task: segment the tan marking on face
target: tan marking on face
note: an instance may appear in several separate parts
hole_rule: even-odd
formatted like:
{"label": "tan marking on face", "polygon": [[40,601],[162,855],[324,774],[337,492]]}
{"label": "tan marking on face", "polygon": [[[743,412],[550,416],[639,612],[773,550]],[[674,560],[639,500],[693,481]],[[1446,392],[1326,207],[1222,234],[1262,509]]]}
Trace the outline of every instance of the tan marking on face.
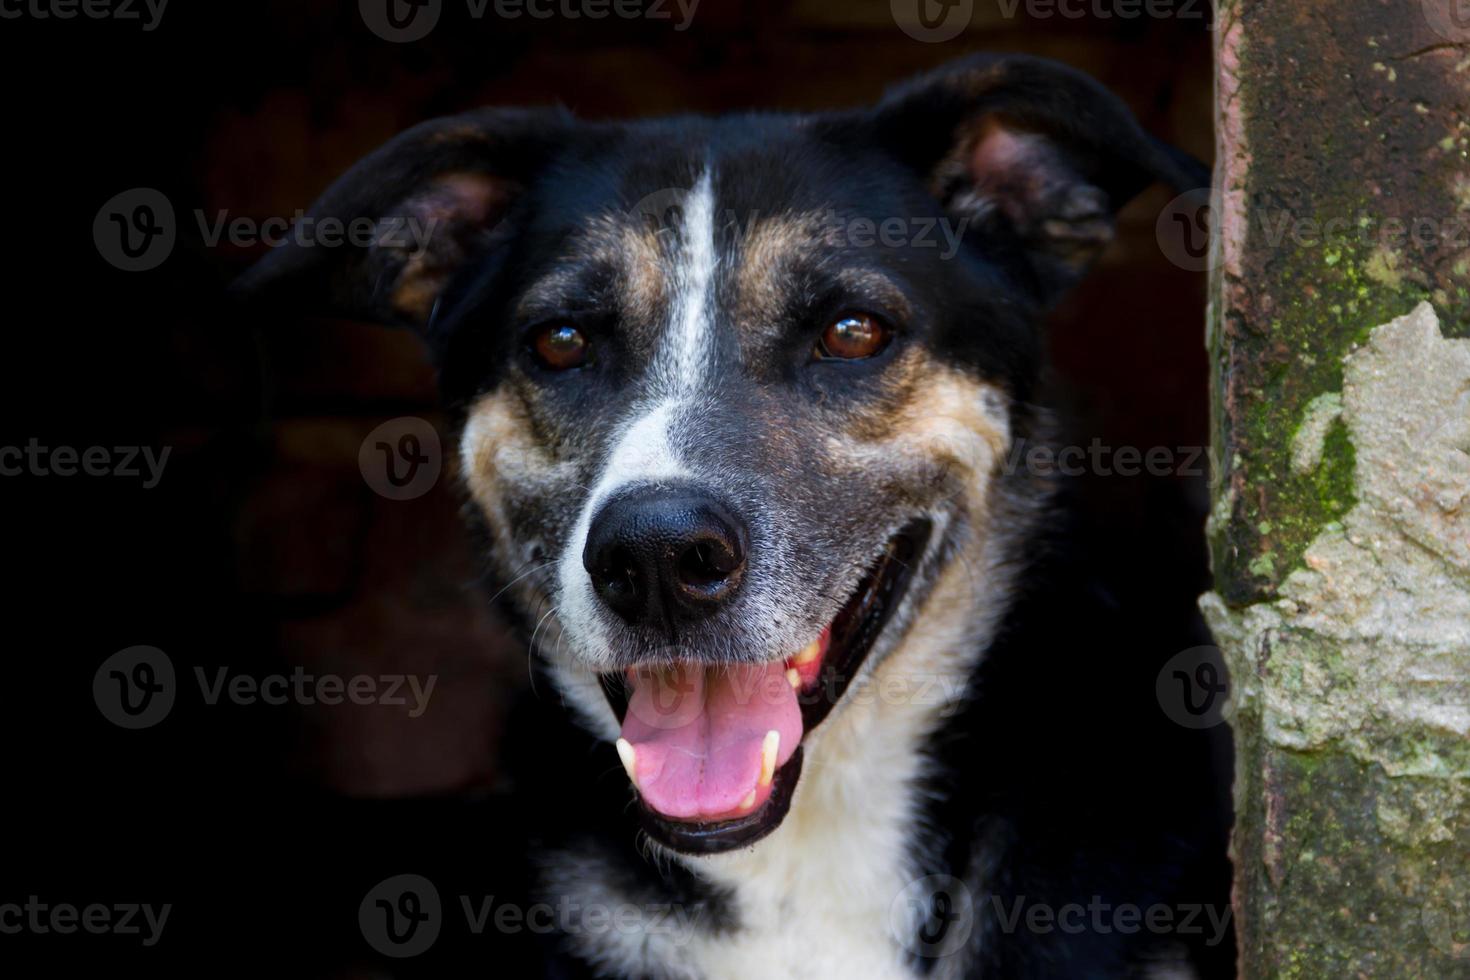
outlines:
{"label": "tan marking on face", "polygon": [[736,298],[739,321],[753,325],[773,322],[779,317],[792,298],[785,292],[782,272],[795,258],[812,252],[817,241],[817,216],[807,214],[770,217],[754,223],[743,243],[740,266],[737,273]]}
{"label": "tan marking on face", "polygon": [[[557,458],[537,436],[525,401],[508,385],[482,396],[468,412],[460,444],[461,470],[472,499],[484,515],[495,542],[492,551],[504,574],[514,575],[517,564],[524,563],[523,543],[516,538],[508,506],[511,498],[555,493],[576,480],[574,464]],[[542,597],[532,584],[536,577],[524,580],[534,601]]]}
{"label": "tan marking on face", "polygon": [[[892,473],[895,484],[902,484],[909,473],[943,474],[941,482],[961,491],[972,509],[985,508],[989,487],[1011,443],[1007,396],[998,386],[975,379],[916,351],[894,367],[901,370],[897,393],[853,418],[847,432],[829,439],[828,450],[841,467],[872,473]],[[944,487],[930,487],[942,493]]]}
{"label": "tan marking on face", "polygon": [[668,261],[655,230],[636,215],[618,214],[604,214],[592,221],[586,249],[589,256],[619,270],[622,280],[619,292],[627,312],[644,320],[652,320],[668,301],[670,292]]}

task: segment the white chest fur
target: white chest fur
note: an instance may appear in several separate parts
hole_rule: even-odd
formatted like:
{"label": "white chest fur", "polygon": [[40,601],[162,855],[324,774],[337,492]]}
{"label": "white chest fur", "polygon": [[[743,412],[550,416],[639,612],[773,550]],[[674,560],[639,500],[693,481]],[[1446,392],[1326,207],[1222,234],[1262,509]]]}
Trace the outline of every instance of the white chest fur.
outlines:
{"label": "white chest fur", "polygon": [[863,743],[862,725],[835,725],[824,744],[813,744],[789,816],[777,830],[753,849],[700,861],[705,875],[733,889],[742,929],[727,936],[702,936],[690,945],[689,958],[698,975],[716,980],[752,977],[872,980],[910,977],[900,939],[904,907],[894,902],[915,874],[911,867],[916,805],[912,783],[919,774],[917,755],[896,750],[865,759],[825,757],[821,750],[840,740],[850,745]]}

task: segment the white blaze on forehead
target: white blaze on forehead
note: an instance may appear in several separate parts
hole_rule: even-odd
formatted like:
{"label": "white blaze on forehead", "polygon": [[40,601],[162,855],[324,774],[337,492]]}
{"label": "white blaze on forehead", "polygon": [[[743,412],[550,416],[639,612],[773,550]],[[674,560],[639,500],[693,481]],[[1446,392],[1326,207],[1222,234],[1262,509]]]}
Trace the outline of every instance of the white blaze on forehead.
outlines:
{"label": "white blaze on forehead", "polygon": [[649,372],[650,398],[615,438],[601,474],[588,495],[558,563],[560,598],[557,615],[574,649],[584,657],[605,662],[608,653],[599,623],[597,600],[583,562],[583,553],[593,518],[609,499],[629,485],[673,481],[690,475],[675,453],[670,435],[683,407],[704,383],[711,357],[709,335],[711,295],[717,264],[714,236],[714,205],[712,180],[707,171],[685,198],[677,251],[670,274],[675,302]]}
{"label": "white blaze on forehead", "polygon": [[710,360],[710,314],[712,287],[717,266],[714,220],[715,212],[712,178],[707,170],[685,197],[678,253],[671,274],[675,299],[673,313],[656,358],[654,370],[660,388],[666,393],[689,392],[698,388]]}

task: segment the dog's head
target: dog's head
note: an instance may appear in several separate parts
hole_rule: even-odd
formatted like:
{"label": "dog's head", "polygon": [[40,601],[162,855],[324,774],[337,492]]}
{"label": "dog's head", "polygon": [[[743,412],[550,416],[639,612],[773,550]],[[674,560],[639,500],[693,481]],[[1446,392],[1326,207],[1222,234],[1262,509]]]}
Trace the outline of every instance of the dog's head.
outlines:
{"label": "dog's head", "polygon": [[1029,403],[1043,360],[1039,316],[1109,242],[1117,208],[1154,179],[1192,187],[1199,177],[1183,158],[1149,138],[1115,99],[1082,76],[1050,63],[1010,56],[966,61],[898,89],[874,109],[807,116],[766,115],[587,124],[555,111],[484,111],[421,125],[366,158],[321,198],[314,215],[377,222],[378,240],[348,253],[287,247],[250,272],[240,286],[422,330],[462,424],[461,465],[471,499],[490,534],[498,579],[542,641],[537,649],[586,723],[616,745],[637,789],[648,833],[675,850],[710,853],[753,841],[781,823],[825,717],[877,710],[846,697],[853,681],[900,657],[916,631],[932,640],[928,664],[974,662],[963,623],[980,620],[1012,554],[998,546],[1026,520],[1001,470],[1010,444],[1034,428]]}

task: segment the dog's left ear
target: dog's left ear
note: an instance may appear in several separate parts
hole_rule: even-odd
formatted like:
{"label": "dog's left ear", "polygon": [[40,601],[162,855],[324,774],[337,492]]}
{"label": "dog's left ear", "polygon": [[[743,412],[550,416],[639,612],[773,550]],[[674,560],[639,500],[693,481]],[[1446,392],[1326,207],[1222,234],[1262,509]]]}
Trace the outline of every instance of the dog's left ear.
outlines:
{"label": "dog's left ear", "polygon": [[1039,301],[1049,306],[1079,279],[1114,236],[1116,212],[1146,186],[1160,181],[1182,191],[1209,186],[1209,171],[1192,158],[1148,136],[1122,102],[1087,76],[1052,61],[1004,54],[963,60],[896,88],[865,119],[869,138],[925,176],[931,191],[956,217],[966,217],[1004,253],[1022,252]]}

